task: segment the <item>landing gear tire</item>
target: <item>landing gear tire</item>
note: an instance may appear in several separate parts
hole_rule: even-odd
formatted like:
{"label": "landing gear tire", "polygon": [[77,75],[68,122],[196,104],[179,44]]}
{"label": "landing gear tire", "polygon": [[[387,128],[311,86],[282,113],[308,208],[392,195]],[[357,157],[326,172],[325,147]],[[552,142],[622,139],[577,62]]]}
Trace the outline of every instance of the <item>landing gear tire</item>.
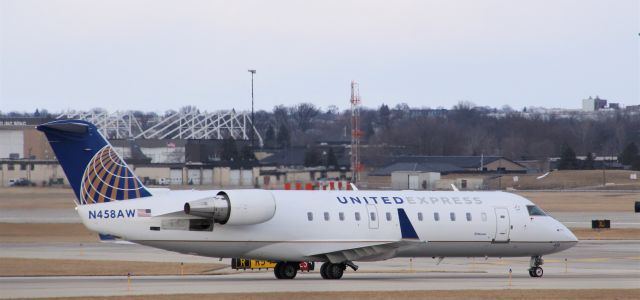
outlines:
{"label": "landing gear tire", "polygon": [[275,268],[274,269],[274,273],[277,279],[292,279],[296,277],[298,269],[297,264],[293,263],[282,262],[278,263],[277,263]]}
{"label": "landing gear tire", "polygon": [[343,263],[335,263],[325,262],[321,267],[320,272],[323,279],[341,279],[344,273],[345,268],[346,270],[346,265]]}
{"label": "landing gear tire", "polygon": [[529,275],[532,277],[542,277],[544,273],[542,268],[540,267],[534,267],[529,270]]}
{"label": "landing gear tire", "polygon": [[344,273],[344,271],[346,268],[347,267],[343,264],[331,264],[327,269],[326,273],[327,272],[331,279],[341,279]]}
{"label": "landing gear tire", "polygon": [[323,279],[330,279],[326,271],[328,266],[332,264],[330,262],[326,262],[324,263],[323,263],[320,269],[320,273]]}
{"label": "landing gear tire", "polygon": [[544,261],[541,256],[532,256],[530,262],[529,275],[534,278],[538,277],[538,278],[543,276],[543,269],[539,266],[543,265]]}
{"label": "landing gear tire", "polygon": [[278,279],[282,279],[282,277],[280,271],[280,263],[277,263],[273,270],[274,272],[275,277]]}
{"label": "landing gear tire", "polygon": [[282,274],[282,265],[285,263],[277,263],[275,267],[274,268],[274,274],[277,279],[283,279]]}

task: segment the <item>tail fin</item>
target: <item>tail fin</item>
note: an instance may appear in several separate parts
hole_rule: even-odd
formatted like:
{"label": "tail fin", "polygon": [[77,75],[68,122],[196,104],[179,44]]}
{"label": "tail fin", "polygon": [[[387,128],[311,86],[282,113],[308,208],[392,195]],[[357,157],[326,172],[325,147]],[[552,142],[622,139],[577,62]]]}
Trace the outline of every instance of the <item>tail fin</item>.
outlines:
{"label": "tail fin", "polygon": [[80,120],[61,120],[38,125],[37,130],[44,132],[76,195],[78,204],[88,204],[131,199],[152,196],[149,192],[93,124]]}

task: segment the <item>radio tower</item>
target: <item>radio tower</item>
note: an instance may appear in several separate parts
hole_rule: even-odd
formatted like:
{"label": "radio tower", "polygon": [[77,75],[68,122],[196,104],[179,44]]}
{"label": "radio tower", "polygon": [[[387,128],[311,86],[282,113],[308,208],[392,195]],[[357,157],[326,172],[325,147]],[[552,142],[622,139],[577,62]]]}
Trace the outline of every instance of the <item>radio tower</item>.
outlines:
{"label": "radio tower", "polygon": [[359,109],[361,102],[359,91],[359,86],[357,82],[353,81],[351,83],[351,96],[350,100],[351,104],[351,160],[352,182],[355,184],[359,182],[360,178],[360,172],[363,167],[360,162],[360,152],[359,154],[360,139],[363,135],[363,132],[359,130],[359,124],[360,114]]}

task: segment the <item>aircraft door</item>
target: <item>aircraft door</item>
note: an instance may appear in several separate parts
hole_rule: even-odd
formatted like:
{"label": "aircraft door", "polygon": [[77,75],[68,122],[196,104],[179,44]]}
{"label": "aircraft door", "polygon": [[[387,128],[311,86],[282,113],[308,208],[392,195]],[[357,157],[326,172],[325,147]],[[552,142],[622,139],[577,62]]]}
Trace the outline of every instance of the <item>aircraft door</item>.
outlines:
{"label": "aircraft door", "polygon": [[371,204],[367,204],[366,206],[367,210],[367,216],[369,227],[369,229],[378,229],[379,227],[379,220],[378,216],[377,207],[376,206]]}
{"label": "aircraft door", "polygon": [[494,238],[494,242],[509,242],[510,228],[510,219],[508,209],[504,208],[495,208],[496,222],[496,230]]}

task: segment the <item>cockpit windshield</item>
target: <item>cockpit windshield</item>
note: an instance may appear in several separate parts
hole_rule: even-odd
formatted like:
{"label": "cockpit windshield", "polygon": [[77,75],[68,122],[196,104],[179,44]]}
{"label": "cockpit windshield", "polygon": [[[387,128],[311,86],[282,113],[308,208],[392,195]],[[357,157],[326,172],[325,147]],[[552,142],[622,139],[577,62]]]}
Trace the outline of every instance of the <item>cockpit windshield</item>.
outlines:
{"label": "cockpit windshield", "polygon": [[527,205],[527,208],[530,216],[545,216],[547,215],[543,210],[538,207],[534,205]]}

